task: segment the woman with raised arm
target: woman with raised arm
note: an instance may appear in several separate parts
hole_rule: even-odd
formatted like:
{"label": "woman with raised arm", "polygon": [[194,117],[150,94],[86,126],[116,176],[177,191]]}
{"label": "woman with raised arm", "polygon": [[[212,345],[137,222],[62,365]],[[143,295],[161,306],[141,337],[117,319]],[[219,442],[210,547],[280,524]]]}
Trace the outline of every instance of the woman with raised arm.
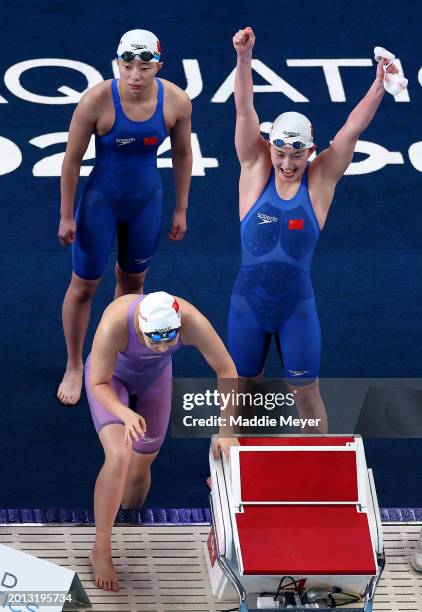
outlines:
{"label": "woman with raised arm", "polygon": [[311,122],[303,115],[296,112],[286,112],[276,117],[270,132],[269,143],[261,136],[259,120],[253,104],[253,87],[251,63],[255,37],[251,26],[235,33],[233,42],[237,55],[235,90],[236,118],[235,145],[241,168],[239,184],[239,210],[241,226],[242,263],[233,290],[228,320],[228,346],[239,375],[246,378],[262,376],[270,340],[274,334],[284,366],[286,381],[296,397],[296,404],[301,416],[321,417],[319,432],[327,432],[327,422],[318,382],[321,348],[321,335],[310,271],[313,253],[333,200],[336,185],[352,160],[356,142],[373,118],[385,93],[383,83],[385,66],[388,73],[398,73],[397,67],[383,59],[378,63],[375,79],[368,92],[350,114],[345,124],[335,136],[330,146],[310,161],[315,149]]}

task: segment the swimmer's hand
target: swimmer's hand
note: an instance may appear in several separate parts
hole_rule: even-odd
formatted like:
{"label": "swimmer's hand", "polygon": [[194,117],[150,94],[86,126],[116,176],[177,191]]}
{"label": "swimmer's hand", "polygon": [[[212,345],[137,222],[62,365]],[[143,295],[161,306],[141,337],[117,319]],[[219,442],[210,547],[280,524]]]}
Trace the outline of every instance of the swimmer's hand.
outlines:
{"label": "swimmer's hand", "polygon": [[252,49],[255,43],[255,36],[252,28],[248,26],[249,27],[239,30],[236,33],[233,38],[233,44],[239,56],[252,51]]}
{"label": "swimmer's hand", "polygon": [[186,212],[174,212],[172,220],[172,226],[170,231],[168,235],[169,240],[179,241],[183,239],[187,230]]}
{"label": "swimmer's hand", "polygon": [[125,445],[130,445],[134,442],[138,441],[144,437],[146,430],[146,423],[144,418],[132,410],[128,409],[123,419],[125,427]]}
{"label": "swimmer's hand", "polygon": [[76,229],[76,224],[74,219],[72,217],[71,219],[61,218],[58,233],[59,241],[63,246],[67,246],[71,244],[75,241]]}
{"label": "swimmer's hand", "polygon": [[384,79],[385,73],[388,74],[397,74],[399,73],[399,69],[394,63],[390,63],[390,65],[384,71],[384,66],[388,65],[390,61],[384,58],[383,58],[377,63],[376,79],[382,82]]}
{"label": "swimmer's hand", "polygon": [[213,438],[212,443],[213,455],[216,460],[220,457],[220,451],[222,451],[228,458],[230,451],[231,446],[240,446],[238,439],[233,436],[231,437],[217,437]]}

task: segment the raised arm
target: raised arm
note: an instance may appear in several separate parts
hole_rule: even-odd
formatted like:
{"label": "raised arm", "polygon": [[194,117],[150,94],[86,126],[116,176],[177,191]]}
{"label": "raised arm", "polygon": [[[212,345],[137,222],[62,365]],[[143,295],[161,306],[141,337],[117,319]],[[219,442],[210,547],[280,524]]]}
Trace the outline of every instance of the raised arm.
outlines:
{"label": "raised arm", "polygon": [[83,156],[87,149],[91,136],[94,132],[97,118],[97,111],[95,101],[97,94],[91,90],[84,95],[74,112],[69,129],[68,141],[61,174],[61,204],[60,213],[61,217],[58,235],[62,245],[69,245],[74,241],[76,226],[74,220],[74,200],[77,186],[79,179],[80,168]]}
{"label": "raised arm", "polygon": [[251,27],[246,27],[235,34],[233,38],[233,44],[237,54],[237,61],[234,93],[236,109],[236,119],[235,144],[238,157],[241,165],[253,165],[262,153],[266,154],[267,146],[260,133],[259,119],[253,104],[253,86],[251,62],[252,58],[252,50],[255,43],[255,36]]}
{"label": "raised arm", "polygon": [[[352,160],[357,141],[362,133],[368,126],[372,120],[380,104],[385,92],[383,84],[384,72],[384,66],[389,62],[383,58],[378,64],[375,79],[367,93],[350,114],[346,122],[336,135],[330,146],[319,155],[317,157],[312,164],[312,173],[318,173],[323,180],[336,184],[343,175]],[[394,64],[390,64],[387,69],[387,73],[399,73],[398,69]]]}

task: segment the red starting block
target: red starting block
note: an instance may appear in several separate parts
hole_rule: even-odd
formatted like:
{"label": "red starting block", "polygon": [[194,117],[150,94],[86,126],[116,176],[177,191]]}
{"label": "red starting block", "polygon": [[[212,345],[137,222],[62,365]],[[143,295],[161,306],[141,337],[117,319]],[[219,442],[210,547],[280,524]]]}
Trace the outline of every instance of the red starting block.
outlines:
{"label": "red starting block", "polygon": [[330,609],[341,604],[343,609],[371,611],[376,586],[385,563],[380,516],[372,474],[366,465],[363,443],[360,436],[319,436],[239,437],[240,446],[231,448],[229,458],[222,456],[216,462],[210,452],[212,487],[210,500],[213,523],[206,552],[206,558],[213,595],[218,598],[230,599],[238,594],[241,611],[267,609]]}

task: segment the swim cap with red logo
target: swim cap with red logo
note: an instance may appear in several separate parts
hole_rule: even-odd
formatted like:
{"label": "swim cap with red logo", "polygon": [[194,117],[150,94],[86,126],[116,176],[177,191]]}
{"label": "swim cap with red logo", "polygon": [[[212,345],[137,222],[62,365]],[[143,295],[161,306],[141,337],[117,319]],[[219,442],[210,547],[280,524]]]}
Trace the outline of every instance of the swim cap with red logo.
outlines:
{"label": "swim cap with red logo", "polygon": [[175,298],[166,292],[160,291],[148,294],[141,302],[139,309],[139,326],[142,331],[146,333],[157,332],[161,333],[167,331],[180,328],[181,324],[181,314],[179,304]]}
{"label": "swim cap with red logo", "polygon": [[117,55],[119,59],[125,52],[130,52],[137,54],[143,51],[149,51],[153,56],[150,61],[160,62],[161,50],[160,43],[157,37],[150,31],[139,29],[135,29],[127,32],[122,36],[117,50]]}

